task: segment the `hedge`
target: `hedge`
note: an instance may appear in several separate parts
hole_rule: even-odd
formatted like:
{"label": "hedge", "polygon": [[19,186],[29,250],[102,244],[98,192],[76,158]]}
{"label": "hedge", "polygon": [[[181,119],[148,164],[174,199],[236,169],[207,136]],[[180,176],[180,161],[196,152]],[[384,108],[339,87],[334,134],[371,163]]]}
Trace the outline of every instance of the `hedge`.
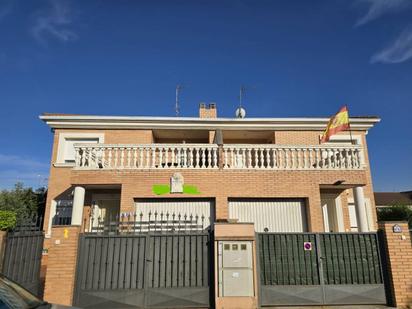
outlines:
{"label": "hedge", "polygon": [[8,230],[14,228],[16,224],[16,213],[12,211],[6,210],[0,210],[0,230]]}

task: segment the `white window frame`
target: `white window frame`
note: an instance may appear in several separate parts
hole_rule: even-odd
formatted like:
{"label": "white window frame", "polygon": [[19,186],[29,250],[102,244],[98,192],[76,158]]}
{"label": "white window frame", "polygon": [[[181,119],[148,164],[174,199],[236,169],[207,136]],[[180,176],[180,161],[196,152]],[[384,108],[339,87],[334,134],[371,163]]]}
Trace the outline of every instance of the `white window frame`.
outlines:
{"label": "white window frame", "polygon": [[104,143],[104,133],[60,133],[59,136],[58,148],[56,161],[54,164],[55,167],[71,167],[75,165],[75,163],[65,162],[65,148],[67,144],[66,141],[68,139],[82,139],[80,138],[89,139],[98,139],[98,144]]}

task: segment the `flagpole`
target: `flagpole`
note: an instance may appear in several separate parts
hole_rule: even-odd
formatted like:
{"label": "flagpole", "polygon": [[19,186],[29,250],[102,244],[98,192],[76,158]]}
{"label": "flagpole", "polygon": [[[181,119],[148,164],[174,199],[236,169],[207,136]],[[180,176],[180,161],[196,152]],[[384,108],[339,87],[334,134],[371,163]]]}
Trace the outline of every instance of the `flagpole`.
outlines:
{"label": "flagpole", "polygon": [[351,145],[353,145],[353,140],[351,127],[349,114],[349,110],[347,106],[346,104],[346,106],[348,113],[348,119],[349,131],[350,135]]}
{"label": "flagpole", "polygon": [[349,124],[349,131],[350,135],[351,145],[353,145],[353,140],[351,128],[350,123]]}

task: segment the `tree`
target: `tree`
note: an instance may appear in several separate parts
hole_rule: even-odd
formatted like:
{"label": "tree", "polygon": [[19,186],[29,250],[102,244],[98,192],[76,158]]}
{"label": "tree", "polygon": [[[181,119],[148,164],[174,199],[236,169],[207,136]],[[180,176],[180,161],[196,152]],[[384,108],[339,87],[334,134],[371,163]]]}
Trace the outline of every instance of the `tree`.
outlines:
{"label": "tree", "polygon": [[11,211],[15,213],[17,218],[31,215],[37,214],[40,206],[44,203],[46,191],[43,187],[35,191],[31,187],[25,188],[22,183],[17,183],[13,189],[9,190],[4,190],[0,191],[0,210]]}

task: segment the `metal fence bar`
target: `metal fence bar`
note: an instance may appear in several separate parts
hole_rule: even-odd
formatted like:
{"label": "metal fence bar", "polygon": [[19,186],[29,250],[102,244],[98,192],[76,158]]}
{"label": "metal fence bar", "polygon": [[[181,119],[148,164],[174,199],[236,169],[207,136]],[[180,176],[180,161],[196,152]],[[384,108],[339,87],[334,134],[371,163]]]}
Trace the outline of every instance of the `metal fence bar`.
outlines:
{"label": "metal fence bar", "polygon": [[[11,232],[8,232],[6,239],[5,254],[2,271],[5,276],[17,282],[30,291],[37,295],[40,295],[40,267],[42,254],[44,235],[42,231],[29,231],[28,226],[21,229],[19,228]],[[29,226],[31,230],[33,226]]]}
{"label": "metal fence bar", "polygon": [[[260,278],[261,284],[268,285],[314,285],[323,283],[327,285],[358,284],[382,284],[382,273],[378,247],[377,233],[258,233],[260,270],[261,268]],[[304,250],[303,245],[306,241],[312,244],[312,250]]]}

